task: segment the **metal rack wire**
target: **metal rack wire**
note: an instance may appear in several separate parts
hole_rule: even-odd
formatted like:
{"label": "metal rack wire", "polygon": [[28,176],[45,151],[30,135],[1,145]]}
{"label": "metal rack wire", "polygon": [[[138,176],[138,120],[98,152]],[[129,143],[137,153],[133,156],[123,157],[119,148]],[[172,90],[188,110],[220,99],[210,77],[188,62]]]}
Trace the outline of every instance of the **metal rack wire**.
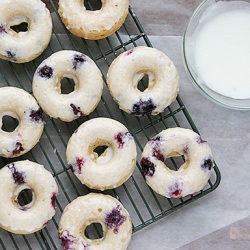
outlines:
{"label": "metal rack wire", "polygon": [[[161,114],[155,117],[147,116],[138,118],[127,114],[121,111],[114,102],[105,86],[101,101],[96,110],[90,115],[69,123],[65,123],[56,119],[52,119],[45,115],[46,124],[44,132],[40,141],[33,150],[21,157],[13,160],[5,159],[0,159],[2,166],[12,161],[22,159],[29,159],[44,165],[54,175],[59,187],[59,194],[56,201],[57,213],[45,229],[31,235],[14,235],[0,228],[0,249],[60,249],[57,230],[59,220],[64,207],[75,198],[95,190],[90,190],[79,182],[67,165],[65,157],[65,150],[68,140],[77,127],[86,120],[99,116],[113,118],[123,123],[130,131],[134,137],[138,150],[138,160],[147,141],[162,130],[167,128],[176,126],[190,128],[197,132],[198,131],[182,101],[180,96]],[[31,93],[31,85],[34,72],[40,62],[57,50],[71,49],[83,52],[93,59],[102,71],[104,80],[109,66],[116,56],[129,49],[139,45],[152,46],[135,13],[131,7],[126,21],[120,30],[110,37],[97,41],[88,41],[74,36],[69,33],[61,22],[57,12],[57,1],[47,0],[46,3],[52,12],[53,22],[53,34],[49,46],[40,57],[30,63],[22,64],[15,64],[1,60],[0,65],[0,86],[14,86],[22,88]],[[179,199],[168,199],[160,196],[152,191],[146,184],[137,161],[137,167],[130,179],[119,188],[103,192],[113,196],[120,200],[129,212],[133,223],[133,233],[173,212],[210,193],[220,184],[220,173],[217,166],[215,166],[212,176],[205,188],[194,195]],[[93,225],[87,229],[86,234],[90,237],[100,237],[102,233],[99,225]],[[179,158],[173,158],[168,162],[176,170],[183,159]],[[15,126],[15,121],[4,121],[6,128]],[[90,1],[85,1],[89,9],[93,8]],[[68,80],[65,84],[69,87],[72,82]]]}

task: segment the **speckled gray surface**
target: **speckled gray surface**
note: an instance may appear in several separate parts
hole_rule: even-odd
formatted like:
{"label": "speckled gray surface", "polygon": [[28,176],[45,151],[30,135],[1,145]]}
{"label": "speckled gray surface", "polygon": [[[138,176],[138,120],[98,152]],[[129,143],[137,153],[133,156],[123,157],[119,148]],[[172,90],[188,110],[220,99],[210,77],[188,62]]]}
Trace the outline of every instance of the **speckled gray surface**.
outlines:
{"label": "speckled gray surface", "polygon": [[131,5],[135,10],[145,31],[148,35],[171,36],[181,35],[190,17],[194,10],[202,0],[156,0],[152,1],[134,0],[130,0]]}

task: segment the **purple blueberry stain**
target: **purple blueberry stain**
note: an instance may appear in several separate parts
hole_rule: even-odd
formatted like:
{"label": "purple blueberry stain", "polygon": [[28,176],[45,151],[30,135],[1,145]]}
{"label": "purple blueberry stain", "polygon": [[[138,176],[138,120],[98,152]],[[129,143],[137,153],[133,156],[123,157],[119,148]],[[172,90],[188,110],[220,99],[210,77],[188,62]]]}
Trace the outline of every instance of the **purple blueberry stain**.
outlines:
{"label": "purple blueberry stain", "polygon": [[43,116],[43,112],[41,108],[40,109],[40,106],[38,110],[33,110],[33,108],[30,112],[30,115],[29,115],[32,120],[37,123],[43,123],[44,121]]}
{"label": "purple blueberry stain", "polygon": [[149,141],[154,141],[152,142],[156,141],[157,142],[162,140],[161,136],[157,136],[153,138]]}
{"label": "purple blueberry stain", "polygon": [[209,159],[204,159],[204,160],[201,165],[201,168],[204,170],[209,170],[209,171],[213,168],[214,164],[214,162],[210,159],[212,158],[207,158]]}
{"label": "purple blueberry stain", "polygon": [[149,99],[145,101],[144,101],[141,99],[136,103],[133,105],[131,114],[139,116],[142,116],[146,114],[151,114],[152,112],[156,107],[156,106],[152,100],[151,98]]}
{"label": "purple blueberry stain", "polygon": [[173,198],[180,198],[181,196],[182,190],[177,190],[175,191],[171,194],[172,199]]}
{"label": "purple blueberry stain", "polygon": [[15,53],[10,50],[6,51],[6,57],[12,61],[16,61],[16,53]]}
{"label": "purple blueberry stain", "polygon": [[158,137],[155,138],[152,140],[149,141],[151,142],[153,146],[152,151],[152,156],[163,162],[164,162],[164,156],[161,151],[160,146],[161,140],[160,142],[160,137],[156,138]]}
{"label": "purple blueberry stain", "polygon": [[132,138],[132,135],[128,132],[120,132],[114,136],[114,138],[117,143],[119,149],[122,149],[125,143]]}
{"label": "purple blueberry stain", "polygon": [[161,151],[158,147],[154,147],[153,149],[153,153],[152,156],[163,162],[164,162],[164,156],[161,152]]}
{"label": "purple blueberry stain", "polygon": [[77,172],[79,174],[83,173],[82,172],[82,168],[83,168],[85,163],[85,159],[80,157],[76,157],[76,159],[74,163],[70,165],[70,167],[72,171],[73,172]]}
{"label": "purple blueberry stain", "polygon": [[118,204],[111,212],[106,215],[105,219],[105,223],[106,223],[108,228],[113,229],[113,231],[116,235],[118,233],[119,229],[119,228],[126,220],[126,216],[122,215],[121,212],[121,208]]}
{"label": "purple blueberry stain", "polygon": [[71,246],[77,241],[76,239],[73,235],[69,234],[70,233],[67,230],[63,231],[59,236],[60,241],[61,239],[61,244],[64,250],[66,250],[75,249]]}
{"label": "purple blueberry stain", "polygon": [[73,67],[75,70],[83,64],[87,60],[85,55],[83,54],[75,54],[73,58],[72,65],[73,63]]}
{"label": "purple blueberry stain", "polygon": [[38,75],[43,78],[48,79],[50,79],[53,75],[53,71],[52,67],[48,66],[49,65],[45,65],[41,67],[38,69]]}
{"label": "purple blueberry stain", "polygon": [[6,166],[10,169],[10,170],[15,184],[20,185],[25,183],[25,174],[22,172],[17,170],[17,169],[14,163],[12,163]]}
{"label": "purple blueberry stain", "polygon": [[170,186],[169,189],[169,196],[172,198],[181,198],[182,196],[182,190],[180,186],[182,186],[178,183],[180,182],[175,182],[174,185]]}
{"label": "purple blueberry stain", "polygon": [[70,108],[71,107],[73,112],[76,117],[86,116],[85,115],[81,110],[80,107],[75,106],[74,104],[70,104]]}
{"label": "purple blueberry stain", "polygon": [[52,206],[55,211],[56,209],[56,203],[55,205],[56,201],[57,192],[53,192],[51,198],[51,206]]}
{"label": "purple blueberry stain", "polygon": [[187,154],[189,149],[188,145],[184,145],[186,146],[183,146],[183,154],[187,155],[185,154]]}
{"label": "purple blueberry stain", "polygon": [[0,35],[4,33],[7,33],[6,28],[5,30],[4,24],[0,24]]}
{"label": "purple blueberry stain", "polygon": [[126,52],[125,53],[126,56],[128,56],[132,54],[134,50],[135,49],[131,49]]}
{"label": "purple blueberry stain", "polygon": [[19,155],[22,151],[23,153],[24,149],[23,146],[21,142],[16,142],[14,150],[12,152],[13,155]]}
{"label": "purple blueberry stain", "polygon": [[151,162],[149,158],[147,158],[143,157],[141,160],[140,165],[141,165],[144,176],[152,177],[154,175],[155,171],[155,167],[156,167],[154,163]]}
{"label": "purple blueberry stain", "polygon": [[200,144],[208,142],[204,140],[203,140],[199,135],[196,140],[197,143]]}
{"label": "purple blueberry stain", "polygon": [[86,244],[82,242],[83,250],[89,250],[90,248],[89,249],[90,245],[88,244]]}

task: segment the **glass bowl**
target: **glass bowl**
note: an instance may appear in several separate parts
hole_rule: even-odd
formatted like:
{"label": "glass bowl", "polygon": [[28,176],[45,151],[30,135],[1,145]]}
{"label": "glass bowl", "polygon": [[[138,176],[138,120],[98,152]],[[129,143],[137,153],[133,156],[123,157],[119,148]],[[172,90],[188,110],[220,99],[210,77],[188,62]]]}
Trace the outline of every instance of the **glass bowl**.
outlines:
{"label": "glass bowl", "polygon": [[[212,80],[207,77],[206,79],[204,72],[207,71],[206,74],[212,76],[220,75],[221,79],[225,79],[230,77],[230,71],[226,75],[224,71],[227,67],[227,61],[225,62],[225,66],[223,67],[219,64],[220,60],[218,57],[219,53],[212,55],[214,51],[223,51],[224,47],[229,44],[226,36],[222,38],[218,35],[214,36],[214,26],[212,31],[211,26],[209,31],[207,23],[216,18],[221,14],[221,10],[217,7],[223,5],[223,9],[226,4],[231,4],[230,11],[238,10],[242,11],[242,10],[246,11],[246,15],[249,15],[249,26],[250,24],[250,1],[238,0],[227,1],[219,0],[206,0],[201,2],[201,3],[194,12],[189,21],[183,36],[183,42],[182,46],[184,66],[187,74],[193,84],[198,90],[202,94],[210,100],[225,107],[240,110],[250,110],[250,68],[249,71],[249,87],[246,86],[247,82],[241,81],[239,76],[237,86],[241,92],[248,93],[244,90],[245,86],[249,89],[249,96],[235,96],[228,86],[223,85],[221,90],[218,91],[214,85],[208,84],[209,80],[213,81],[213,84],[217,84],[215,76]],[[212,52],[210,56],[217,57],[212,64],[204,63],[204,65],[198,65],[197,61],[205,61],[205,57],[202,53],[198,54],[198,41],[203,41],[198,39],[203,29],[203,36],[205,26],[207,34],[213,34],[209,39],[203,39],[207,43],[206,46],[213,44],[214,48],[206,48]],[[218,37],[225,39],[225,42],[221,43],[221,41],[215,41]],[[241,72],[235,72],[233,73],[242,76]],[[224,91],[231,91],[232,94],[225,93]],[[250,40],[250,27],[249,29],[249,33],[248,35]],[[226,81],[230,81],[234,76],[230,78]],[[217,22],[215,28],[219,27]],[[224,29],[219,34],[224,33]],[[249,53],[250,51],[250,42],[249,44]],[[249,63],[250,61],[250,52],[249,55]],[[210,65],[214,66],[209,69]],[[211,43],[207,42],[211,39]],[[203,66],[203,74],[201,69]],[[239,30],[242,27],[238,27]],[[240,36],[236,36],[235,39]],[[237,62],[241,64],[241,61]],[[224,81],[220,81],[221,84]],[[240,85],[241,82],[244,85]],[[225,55],[227,55],[224,50]]]}

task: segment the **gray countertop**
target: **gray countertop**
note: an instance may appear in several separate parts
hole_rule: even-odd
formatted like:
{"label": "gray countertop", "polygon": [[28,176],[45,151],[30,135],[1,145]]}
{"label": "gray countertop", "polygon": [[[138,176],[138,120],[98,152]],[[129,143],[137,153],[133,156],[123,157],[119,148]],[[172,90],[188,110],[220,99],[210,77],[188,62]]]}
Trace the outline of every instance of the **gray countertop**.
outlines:
{"label": "gray countertop", "polygon": [[227,109],[209,101],[196,90],[189,80],[183,67],[181,46],[182,42],[182,34],[191,14],[201,1],[168,0],[170,1],[158,0],[152,2],[131,0],[131,4],[134,8],[153,46],[163,51],[172,59],[179,71],[181,79],[180,95],[183,101],[202,136],[207,140],[212,148],[215,160],[221,172],[222,178],[220,185],[215,191],[190,205],[140,231],[134,235],[129,249],[195,249],[250,249],[250,197],[249,184],[250,174],[249,170],[250,164],[250,120],[249,111],[238,111]]}

